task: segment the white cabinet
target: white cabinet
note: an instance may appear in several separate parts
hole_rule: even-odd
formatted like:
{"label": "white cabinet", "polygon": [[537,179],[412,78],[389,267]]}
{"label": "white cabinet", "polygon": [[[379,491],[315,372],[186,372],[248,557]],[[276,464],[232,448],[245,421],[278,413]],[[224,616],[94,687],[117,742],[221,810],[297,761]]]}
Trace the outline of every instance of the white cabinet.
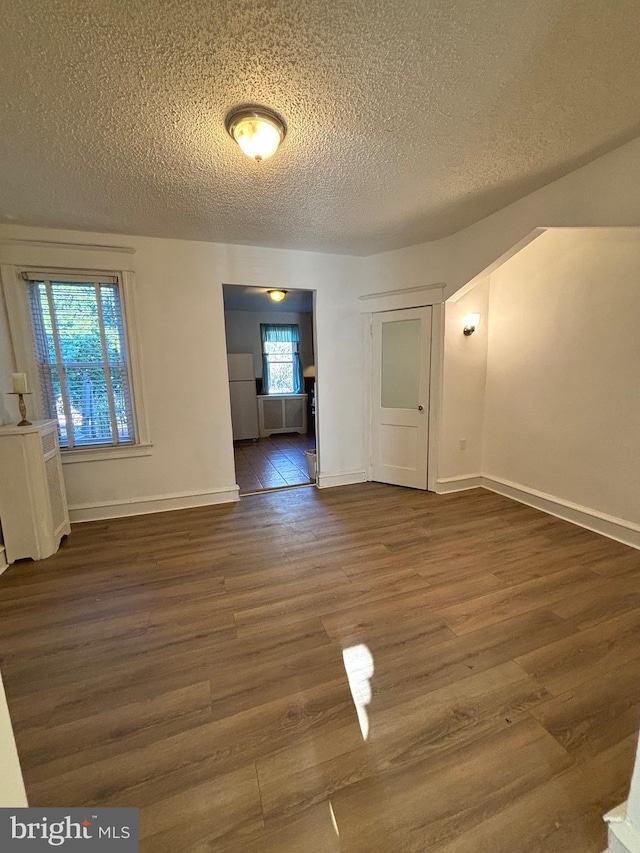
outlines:
{"label": "white cabinet", "polygon": [[11,563],[22,558],[42,559],[56,553],[62,536],[69,534],[70,527],[57,434],[57,423],[53,420],[36,422],[28,427],[7,426],[0,428],[0,521],[2,525],[7,561]]}
{"label": "white cabinet", "polygon": [[258,404],[260,436],[265,437],[275,433],[297,432],[303,435],[307,430],[307,394],[284,394],[282,395],[258,395]]}

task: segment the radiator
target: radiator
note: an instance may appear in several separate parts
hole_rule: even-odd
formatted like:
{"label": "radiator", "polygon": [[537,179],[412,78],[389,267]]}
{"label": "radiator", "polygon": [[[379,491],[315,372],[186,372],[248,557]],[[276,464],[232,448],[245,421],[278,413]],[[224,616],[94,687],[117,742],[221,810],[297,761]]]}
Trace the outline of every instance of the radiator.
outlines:
{"label": "radiator", "polygon": [[302,434],[307,433],[307,394],[288,394],[286,395],[258,395],[259,426],[260,436],[265,437],[275,433],[285,433],[296,432]]}

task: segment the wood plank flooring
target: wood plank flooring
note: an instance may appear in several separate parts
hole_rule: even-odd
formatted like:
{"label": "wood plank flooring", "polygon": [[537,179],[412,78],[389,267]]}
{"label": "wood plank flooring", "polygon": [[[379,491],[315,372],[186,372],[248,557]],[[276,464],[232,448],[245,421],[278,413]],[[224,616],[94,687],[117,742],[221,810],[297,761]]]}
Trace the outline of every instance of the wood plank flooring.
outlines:
{"label": "wood plank flooring", "polygon": [[484,490],[441,496],[375,484],[325,490],[299,489],[246,497],[239,504],[77,525],[57,555],[43,562],[16,564],[0,578],[0,660],[31,806],[138,806],[145,853],[331,853],[599,853],[606,845],[602,813],[626,798],[640,719],[640,553]]}

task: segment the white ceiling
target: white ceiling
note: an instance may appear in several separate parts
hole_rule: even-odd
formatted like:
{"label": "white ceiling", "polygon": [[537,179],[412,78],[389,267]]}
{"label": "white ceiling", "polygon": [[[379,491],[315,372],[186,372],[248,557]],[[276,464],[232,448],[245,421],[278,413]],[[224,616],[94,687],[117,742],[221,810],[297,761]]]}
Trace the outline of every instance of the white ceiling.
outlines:
{"label": "white ceiling", "polygon": [[[637,0],[234,0],[0,0],[0,222],[366,254],[448,235],[640,133]],[[272,160],[257,165],[243,156],[224,130],[224,116],[231,107],[248,102],[267,104],[287,118],[289,135]]]}

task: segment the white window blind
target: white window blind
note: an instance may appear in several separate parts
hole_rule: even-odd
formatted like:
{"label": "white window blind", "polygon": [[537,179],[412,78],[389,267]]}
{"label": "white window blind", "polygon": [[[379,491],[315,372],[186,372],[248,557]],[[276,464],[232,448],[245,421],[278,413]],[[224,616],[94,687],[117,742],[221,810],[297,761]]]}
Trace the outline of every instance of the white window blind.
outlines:
{"label": "white window blind", "polygon": [[66,275],[55,278],[33,273],[23,273],[27,288],[36,358],[40,379],[43,401],[48,418],[57,419],[61,446],[68,449],[136,443],[135,427],[120,288],[118,276],[88,276]]}

